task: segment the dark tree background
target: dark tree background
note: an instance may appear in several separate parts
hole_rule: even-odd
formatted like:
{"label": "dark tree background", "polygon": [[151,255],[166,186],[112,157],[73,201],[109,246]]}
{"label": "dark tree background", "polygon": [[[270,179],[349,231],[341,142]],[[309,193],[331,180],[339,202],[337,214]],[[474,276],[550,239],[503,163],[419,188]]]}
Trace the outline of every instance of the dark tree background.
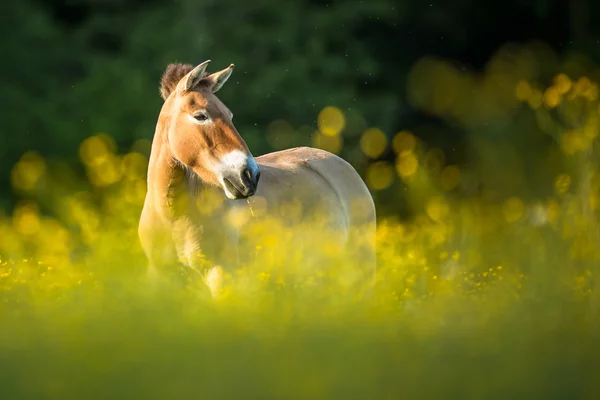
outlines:
{"label": "dark tree background", "polygon": [[[453,163],[468,163],[470,154],[462,143],[463,130],[409,105],[406,92],[408,70],[423,56],[432,55],[454,60],[477,72],[500,46],[508,42],[543,41],[561,55],[579,49],[593,59],[600,55],[600,4],[591,0],[505,0],[501,1],[459,0],[433,1],[409,0],[308,0],[283,2],[271,0],[238,1],[152,0],[18,0],[0,4],[3,84],[0,88],[0,133],[0,205],[7,210],[14,202],[10,184],[10,168],[25,151],[36,150],[45,157],[76,160],[78,146],[84,138],[102,131],[114,137],[121,151],[127,151],[138,138],[151,140],[161,101],[158,92],[159,77],[168,63],[178,61],[196,64],[210,58],[214,69],[236,63],[234,75],[219,97],[236,113],[235,123],[255,155],[273,150],[266,135],[272,120],[287,120],[297,133],[290,145],[309,144],[319,110],[334,104],[358,122],[348,125],[350,131],[376,125],[391,137],[397,131],[409,128],[422,142],[444,149]],[[347,149],[352,149],[359,139],[350,133]]]}

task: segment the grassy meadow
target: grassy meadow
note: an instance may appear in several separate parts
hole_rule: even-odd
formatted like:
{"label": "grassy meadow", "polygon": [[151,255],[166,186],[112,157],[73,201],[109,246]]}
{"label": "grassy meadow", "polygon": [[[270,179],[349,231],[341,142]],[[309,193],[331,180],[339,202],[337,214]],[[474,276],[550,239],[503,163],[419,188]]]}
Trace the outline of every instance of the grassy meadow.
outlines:
{"label": "grassy meadow", "polygon": [[[368,126],[356,140],[357,167],[373,191],[378,208],[378,274],[375,295],[364,300],[344,296],[344,285],[324,284],[322,278],[343,276],[344,260],[325,265],[313,274],[303,274],[303,256],[283,251],[286,232],[258,219],[255,228],[264,233],[255,247],[257,259],[226,275],[227,290],[219,302],[209,299],[198,276],[181,269],[181,285],[167,283],[151,286],[145,279],[145,261],[137,239],[137,223],[146,188],[145,178],[149,141],[139,141],[129,151],[120,151],[108,133],[95,133],[82,140],[76,166],[29,151],[9,173],[20,200],[10,215],[0,215],[0,392],[3,399],[134,399],[532,399],[596,399],[600,394],[600,345],[599,238],[600,177],[596,155],[600,113],[594,68],[584,75],[571,60],[562,64],[565,72],[553,73],[544,85],[530,74],[536,64],[531,52],[511,64],[501,53],[483,76],[469,75],[443,61],[428,59],[414,66],[408,90],[414,104],[465,128],[479,162],[468,166],[449,164],[443,151],[420,142],[417,135],[406,130],[393,135]],[[344,148],[345,130],[351,122],[346,112],[331,105],[318,115],[313,144],[338,153]],[[334,252],[329,239],[314,232],[315,252]],[[399,204],[408,204],[414,214],[409,218],[398,217]],[[394,163],[377,159],[384,151],[394,155]],[[205,199],[204,208],[218,207],[219,199]],[[77,179],[79,168],[87,179]]]}

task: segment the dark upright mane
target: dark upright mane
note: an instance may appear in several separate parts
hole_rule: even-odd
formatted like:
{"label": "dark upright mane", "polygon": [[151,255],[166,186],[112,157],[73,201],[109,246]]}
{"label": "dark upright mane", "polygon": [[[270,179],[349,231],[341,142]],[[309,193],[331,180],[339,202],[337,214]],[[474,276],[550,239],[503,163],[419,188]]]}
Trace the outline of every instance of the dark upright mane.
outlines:
{"label": "dark upright mane", "polygon": [[160,91],[161,96],[165,101],[170,94],[176,87],[179,81],[194,68],[192,64],[173,63],[168,65],[166,69],[161,78]]}

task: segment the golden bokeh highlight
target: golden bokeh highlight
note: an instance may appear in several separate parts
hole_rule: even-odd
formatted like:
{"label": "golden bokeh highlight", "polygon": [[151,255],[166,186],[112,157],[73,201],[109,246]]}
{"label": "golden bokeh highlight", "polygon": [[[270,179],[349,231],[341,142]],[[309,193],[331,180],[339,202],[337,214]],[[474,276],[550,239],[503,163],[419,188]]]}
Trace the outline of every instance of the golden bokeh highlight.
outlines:
{"label": "golden bokeh highlight", "polygon": [[413,151],[416,145],[416,139],[413,134],[409,131],[404,130],[399,132],[393,137],[392,142],[392,148],[396,154],[408,153]]}
{"label": "golden bokeh highlight", "polygon": [[87,171],[90,182],[96,186],[103,187],[117,183],[121,178],[124,172],[122,163],[118,156],[114,154],[106,154],[99,163],[95,163],[88,166]]}
{"label": "golden bokeh highlight", "polygon": [[563,152],[568,155],[572,155],[578,152],[585,151],[591,146],[594,136],[592,136],[598,132],[592,127],[589,131],[583,130],[570,130],[563,133],[560,139],[560,145]]}
{"label": "golden bokeh highlight", "polygon": [[525,206],[521,199],[517,197],[511,197],[505,201],[502,209],[505,220],[510,223],[520,220],[523,216],[525,210]]}
{"label": "golden bokeh highlight", "polygon": [[557,88],[553,87],[548,87],[544,93],[544,102],[547,107],[551,109],[557,107],[561,102],[562,98],[561,94]]}
{"label": "golden bokeh highlight", "polygon": [[518,100],[523,101],[527,101],[532,95],[533,91],[531,87],[527,81],[521,80],[517,85],[515,91],[516,96]]}
{"label": "golden bokeh highlight", "polygon": [[380,156],[385,150],[387,146],[388,141],[387,137],[384,132],[377,128],[370,128],[365,130],[361,137],[360,142],[360,148],[364,154],[371,158],[376,158]]}
{"label": "golden bokeh highlight", "polygon": [[140,205],[144,202],[146,195],[147,185],[145,180],[133,180],[128,182],[123,188],[123,197],[125,201],[131,204],[136,205]]}
{"label": "golden bokeh highlight", "polygon": [[395,173],[393,168],[388,162],[384,161],[378,161],[371,164],[367,167],[366,178],[367,185],[371,188],[375,190],[381,190],[385,189],[390,186],[393,182]]}
{"label": "golden bokeh highlight", "polygon": [[94,166],[103,163],[108,154],[113,153],[116,149],[113,139],[107,135],[102,133],[90,137],[84,140],[81,144],[79,150],[79,155],[82,162],[87,166]]}
{"label": "golden bokeh highlight", "polygon": [[328,151],[334,154],[339,154],[342,148],[343,144],[343,137],[340,135],[331,136],[329,135],[325,135],[319,132],[315,132],[312,138],[312,144],[314,147]]}
{"label": "golden bokeh highlight", "polygon": [[139,170],[141,161],[138,156],[137,161],[135,160],[136,156],[132,156],[127,161],[127,165],[124,165],[120,157],[115,154],[116,150],[116,146],[114,140],[108,135],[102,133],[90,137],[84,140],[79,147],[79,156],[85,167],[90,181],[94,185],[100,187],[108,186],[116,183],[120,180],[124,173],[126,168],[129,168],[129,173],[141,173]]}
{"label": "golden bokeh highlight", "polygon": [[446,218],[450,212],[450,208],[448,204],[443,197],[439,196],[433,196],[428,202],[426,208],[427,214],[433,221],[439,222]]}
{"label": "golden bokeh highlight", "polygon": [[30,203],[19,204],[14,211],[13,216],[13,228],[19,233],[28,236],[36,234],[40,229],[41,224],[40,219],[39,210],[37,206]]}
{"label": "golden bokeh highlight", "polygon": [[455,188],[460,184],[461,180],[461,172],[459,167],[455,165],[449,165],[443,169],[440,175],[440,181],[441,185],[444,190],[451,190]]}
{"label": "golden bokeh highlight", "polygon": [[130,179],[145,179],[146,170],[147,170],[148,161],[147,157],[142,154],[136,152],[132,152],[125,155],[122,160],[124,176]]}
{"label": "golden bokeh highlight", "polygon": [[419,162],[415,155],[411,153],[406,154],[400,154],[396,159],[396,168],[397,172],[402,178],[406,178],[414,175],[417,171],[419,166]]}
{"label": "golden bokeh highlight", "polygon": [[543,102],[544,97],[542,92],[540,90],[534,89],[533,88],[531,95],[529,96],[527,100],[529,105],[532,109],[536,109],[540,108]]}
{"label": "golden bokeh highlight", "polygon": [[590,142],[594,140],[598,135],[600,126],[599,125],[599,116],[592,114],[587,120],[583,128],[583,134]]}
{"label": "golden bokeh highlight", "polygon": [[44,159],[38,152],[31,151],[24,154],[11,170],[11,182],[13,187],[20,190],[26,191],[34,189],[46,171],[46,164]]}
{"label": "golden bokeh highlight", "polygon": [[547,201],[546,210],[546,214],[549,222],[551,223],[555,223],[558,218],[560,214],[560,206],[556,200],[552,199],[551,199]]}
{"label": "golden bokeh highlight", "polygon": [[598,88],[597,84],[592,82],[587,76],[583,76],[573,84],[573,90],[577,96],[581,96],[589,101],[596,101],[598,98]]}
{"label": "golden bokeh highlight", "polygon": [[561,73],[561,74],[556,75],[553,81],[554,85],[554,86],[560,95],[564,95],[570,91],[572,86],[572,82],[570,78],[565,74]]}
{"label": "golden bokeh highlight", "polygon": [[339,108],[332,106],[328,106],[323,109],[319,114],[317,119],[317,123],[319,130],[323,135],[328,136],[338,136],[345,126],[345,118],[343,114]]}

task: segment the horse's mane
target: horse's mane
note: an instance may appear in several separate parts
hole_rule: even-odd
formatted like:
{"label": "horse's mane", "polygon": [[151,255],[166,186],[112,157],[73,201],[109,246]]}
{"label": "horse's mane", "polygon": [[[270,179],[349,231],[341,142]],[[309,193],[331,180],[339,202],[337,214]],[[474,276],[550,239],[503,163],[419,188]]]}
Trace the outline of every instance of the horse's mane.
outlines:
{"label": "horse's mane", "polygon": [[[178,63],[170,63],[167,67],[161,78],[160,91],[161,96],[165,101],[170,94],[176,87],[180,80],[194,68],[194,66],[190,64]],[[209,74],[205,71],[204,76],[206,76]]]}

